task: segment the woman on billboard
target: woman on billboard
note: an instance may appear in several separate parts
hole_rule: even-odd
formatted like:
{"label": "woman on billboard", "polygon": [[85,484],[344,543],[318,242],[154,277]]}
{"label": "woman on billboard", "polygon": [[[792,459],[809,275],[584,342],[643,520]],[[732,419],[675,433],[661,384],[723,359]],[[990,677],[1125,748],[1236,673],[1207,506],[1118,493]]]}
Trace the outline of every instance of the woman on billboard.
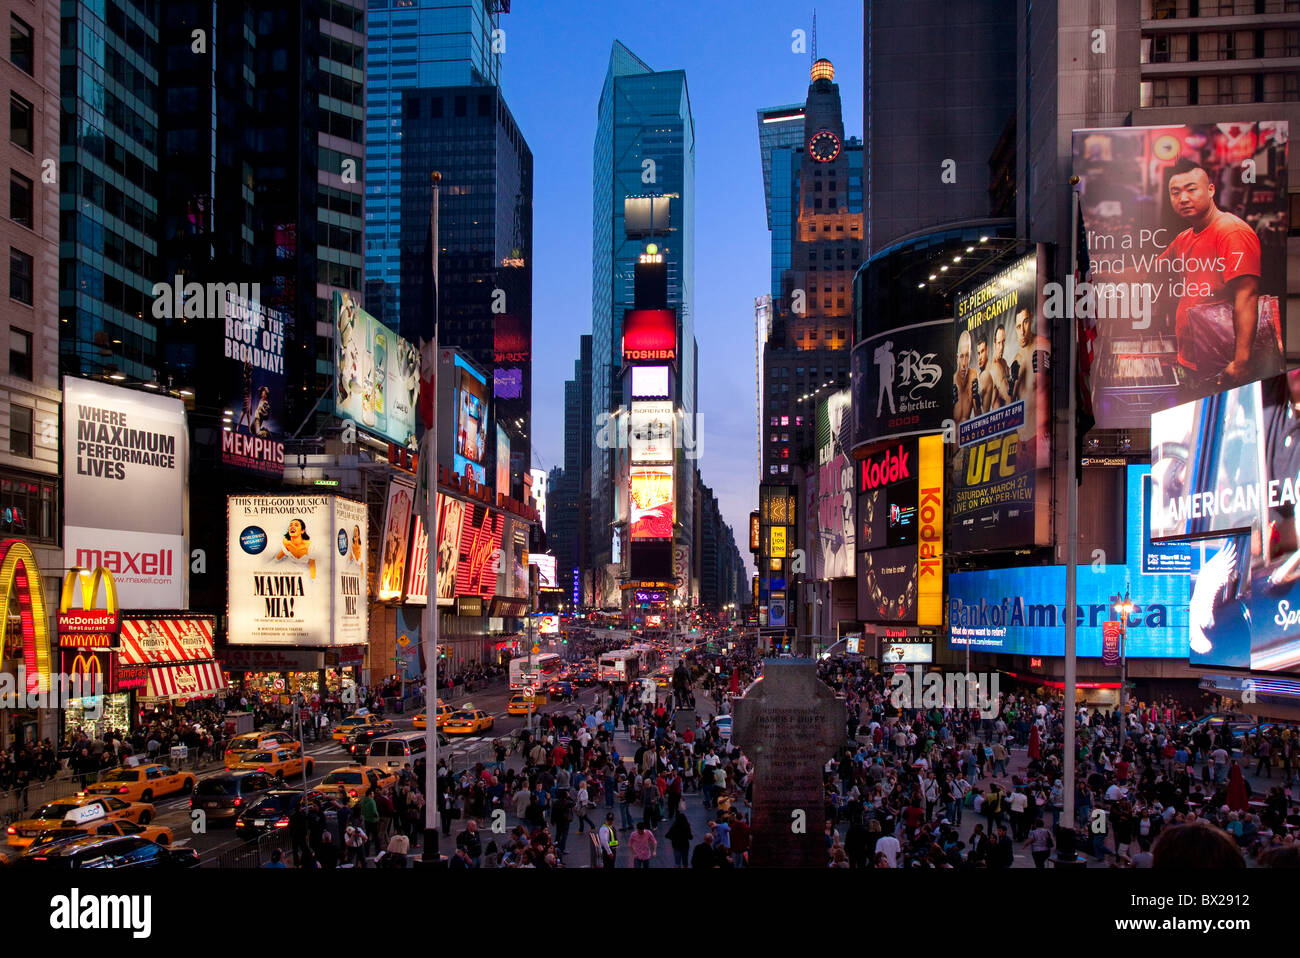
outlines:
{"label": "woman on billboard", "polygon": [[303,565],[308,568],[310,577],[314,580],[316,573],[316,560],[310,556],[310,537],[307,532],[303,520],[294,518],[290,521],[286,532],[282,540],[281,549],[275,557],[276,562],[289,559],[296,565]]}

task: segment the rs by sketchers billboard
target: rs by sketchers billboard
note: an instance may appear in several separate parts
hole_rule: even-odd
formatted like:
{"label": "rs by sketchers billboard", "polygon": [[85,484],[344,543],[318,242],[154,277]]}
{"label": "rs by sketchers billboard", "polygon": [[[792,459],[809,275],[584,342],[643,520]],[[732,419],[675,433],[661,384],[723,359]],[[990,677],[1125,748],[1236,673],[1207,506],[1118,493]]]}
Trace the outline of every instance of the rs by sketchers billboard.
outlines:
{"label": "rs by sketchers billboard", "polygon": [[[1133,658],[1187,658],[1191,564],[1164,562],[1165,567],[1180,568],[1177,572],[1144,572],[1154,566],[1152,545],[1144,538],[1143,507],[1147,468],[1131,465],[1127,471],[1126,562],[1100,565],[1082,564],[1077,569],[1076,654],[1081,657],[1101,658],[1103,622],[1119,619],[1113,607],[1127,591],[1134,605],[1127,624],[1126,656]],[[952,574],[948,579],[950,647],[979,651],[1040,656],[1064,655],[1066,566],[1034,566]]]}
{"label": "rs by sketchers billboard", "polygon": [[64,547],[67,564],[91,569],[102,567],[113,573],[121,606],[135,609],[183,609],[188,607],[188,550],[186,541],[188,442],[185,405],[179,400],[69,376],[65,378],[63,411]]}

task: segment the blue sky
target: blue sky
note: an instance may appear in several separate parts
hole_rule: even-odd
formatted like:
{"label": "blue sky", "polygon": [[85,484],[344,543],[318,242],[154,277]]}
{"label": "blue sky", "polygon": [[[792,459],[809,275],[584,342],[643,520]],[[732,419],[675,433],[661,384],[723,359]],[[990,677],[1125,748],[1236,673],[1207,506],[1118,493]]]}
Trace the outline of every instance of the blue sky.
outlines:
{"label": "blue sky", "polygon": [[[597,104],[613,41],[618,38],[654,70],[685,69],[696,131],[695,330],[700,350],[699,398],[704,447],[700,467],[705,482],[714,489],[746,563],[753,569],[747,547],[748,513],[756,507],[758,478],[753,299],[768,290],[770,254],[757,135],[757,108],[805,100],[810,54],[792,52],[792,31],[803,29],[811,42],[813,5],[769,0],[618,2],[593,3],[564,0],[515,0],[513,12],[501,18],[507,41],[500,74],[505,96],[534,156],[533,466],[546,469],[563,464],[563,382],[571,377],[580,334],[590,332],[592,156]],[[817,54],[833,60],[842,95],[846,134],[862,136],[863,4],[857,0],[817,3]]]}

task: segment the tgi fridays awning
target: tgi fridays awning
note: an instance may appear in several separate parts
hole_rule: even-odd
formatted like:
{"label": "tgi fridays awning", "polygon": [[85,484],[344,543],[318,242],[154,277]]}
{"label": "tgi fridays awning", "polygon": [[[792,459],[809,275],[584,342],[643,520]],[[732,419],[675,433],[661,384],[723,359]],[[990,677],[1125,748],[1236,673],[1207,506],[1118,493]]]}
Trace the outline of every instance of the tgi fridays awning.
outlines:
{"label": "tgi fridays awning", "polygon": [[125,664],[159,665],[212,660],[214,656],[213,643],[214,618],[210,616],[165,615],[161,616],[134,616],[124,612],[121,628],[121,658]]}
{"label": "tgi fridays awning", "polygon": [[180,699],[204,698],[225,690],[226,684],[221,668],[216,662],[209,661],[178,665],[153,666],[149,668],[146,698],[175,700]]}

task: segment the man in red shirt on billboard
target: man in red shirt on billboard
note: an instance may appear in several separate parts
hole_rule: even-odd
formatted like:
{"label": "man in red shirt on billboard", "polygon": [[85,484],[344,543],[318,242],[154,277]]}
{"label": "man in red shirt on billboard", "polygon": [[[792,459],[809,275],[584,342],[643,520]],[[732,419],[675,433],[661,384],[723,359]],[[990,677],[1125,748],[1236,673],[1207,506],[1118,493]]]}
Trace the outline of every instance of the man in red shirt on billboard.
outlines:
{"label": "man in red shirt on billboard", "polygon": [[[1185,157],[1175,164],[1167,187],[1172,208],[1188,225],[1159,256],[1160,261],[1183,259],[1182,293],[1177,304],[1175,324],[1179,362],[1188,374],[1189,393],[1194,398],[1250,380],[1258,313],[1259,280],[1261,271],[1261,246],[1255,231],[1242,219],[1217,207],[1214,200],[1215,186],[1203,165]],[[1216,310],[1223,321],[1230,317],[1234,346],[1231,359],[1223,369],[1202,368],[1203,347],[1210,330],[1201,324],[1212,323]]]}

